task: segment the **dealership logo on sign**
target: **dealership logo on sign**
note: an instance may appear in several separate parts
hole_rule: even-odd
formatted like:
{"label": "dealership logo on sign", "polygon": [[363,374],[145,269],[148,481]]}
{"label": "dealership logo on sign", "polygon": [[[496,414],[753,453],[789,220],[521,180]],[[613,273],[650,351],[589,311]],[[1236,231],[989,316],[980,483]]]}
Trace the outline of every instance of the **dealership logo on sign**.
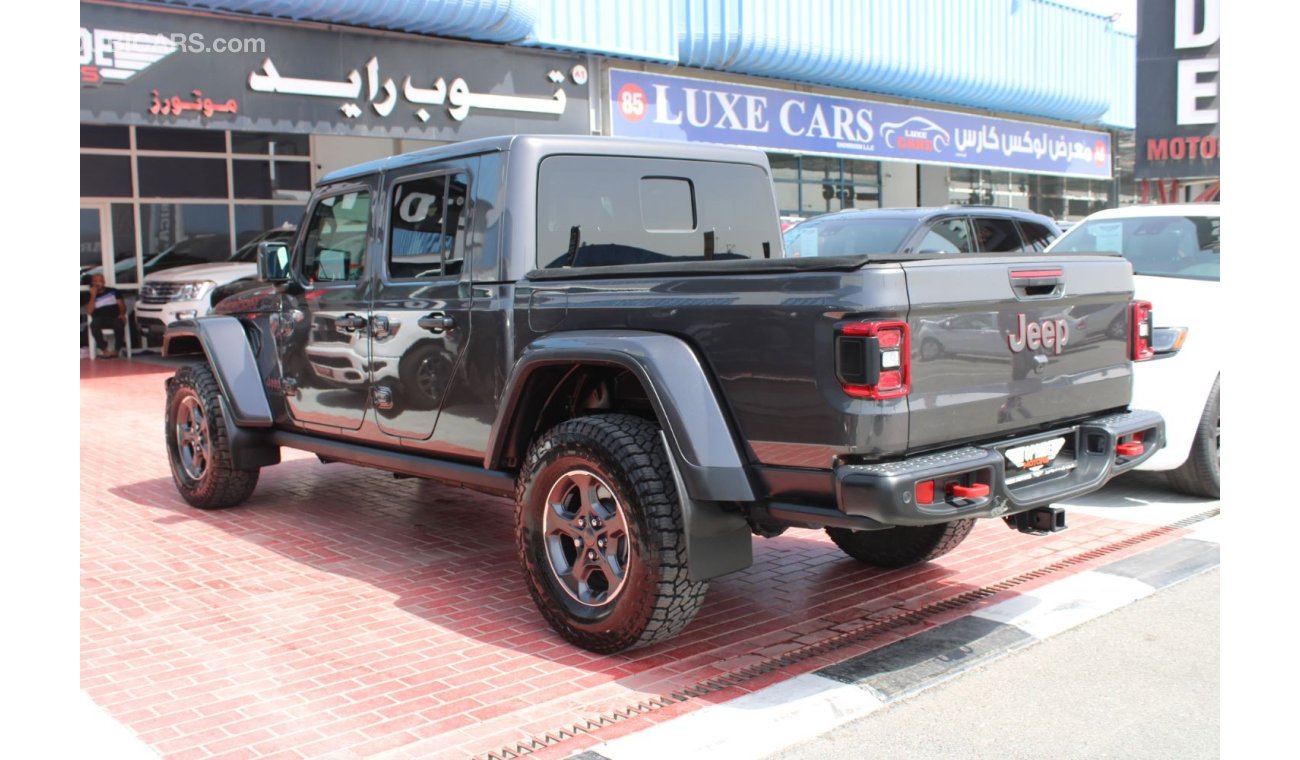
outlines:
{"label": "dealership logo on sign", "polygon": [[889,147],[904,150],[912,150],[933,153],[938,152],[950,142],[949,133],[930,120],[917,116],[900,123],[886,123],[881,125],[881,134]]}
{"label": "dealership logo on sign", "polygon": [[142,71],[177,51],[178,45],[163,34],[152,34],[80,27],[80,79],[83,84],[97,85],[104,81],[115,82],[126,82]]}

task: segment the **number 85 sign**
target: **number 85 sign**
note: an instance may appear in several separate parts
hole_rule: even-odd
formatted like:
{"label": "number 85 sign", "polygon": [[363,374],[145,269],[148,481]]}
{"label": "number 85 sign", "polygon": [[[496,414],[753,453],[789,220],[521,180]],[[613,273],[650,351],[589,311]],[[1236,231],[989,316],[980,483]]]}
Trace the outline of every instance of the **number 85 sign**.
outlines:
{"label": "number 85 sign", "polygon": [[634,122],[639,121],[645,116],[647,108],[647,99],[644,90],[638,85],[629,83],[624,85],[618,92],[616,100],[619,111],[626,120]]}

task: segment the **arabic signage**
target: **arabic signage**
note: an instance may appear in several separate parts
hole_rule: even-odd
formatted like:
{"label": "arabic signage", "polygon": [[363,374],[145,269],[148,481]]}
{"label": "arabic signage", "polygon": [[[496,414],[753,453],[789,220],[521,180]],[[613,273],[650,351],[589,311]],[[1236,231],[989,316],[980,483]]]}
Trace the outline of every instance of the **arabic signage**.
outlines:
{"label": "arabic signage", "polygon": [[1217,0],[1143,0],[1139,5],[1137,44],[1136,177],[1143,179],[1211,178],[1219,176],[1219,4]]}
{"label": "arabic signage", "polygon": [[435,39],[385,36],[82,3],[80,38],[81,120],[85,122],[193,127],[274,132],[304,132],[451,140],[521,132],[587,134],[590,130],[587,72],[581,57]]}
{"label": "arabic signage", "polygon": [[611,133],[615,135],[747,146],[776,151],[881,160],[896,160],[1102,179],[1111,178],[1111,145],[1110,134],[910,106],[615,69],[610,71]]}

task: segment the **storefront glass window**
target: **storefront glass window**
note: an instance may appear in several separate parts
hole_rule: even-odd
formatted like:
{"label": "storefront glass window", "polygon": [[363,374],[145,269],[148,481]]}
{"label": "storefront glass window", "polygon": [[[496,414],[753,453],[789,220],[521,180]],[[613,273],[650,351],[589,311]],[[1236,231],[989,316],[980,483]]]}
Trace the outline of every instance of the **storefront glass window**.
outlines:
{"label": "storefront glass window", "polygon": [[136,127],[137,150],[224,153],[226,149],[226,132],[196,129],[181,129],[150,127]]}
{"label": "storefront glass window", "polygon": [[879,206],[879,162],[816,156],[792,156],[785,154],[769,154],[769,161],[773,166],[780,214],[807,217],[848,208],[874,208]]}
{"label": "storefront glass window", "polygon": [[138,160],[138,172],[141,197],[182,198],[225,198],[229,196],[226,171],[226,161],[222,159],[141,156]]}
{"label": "storefront glass window", "polygon": [[799,177],[799,160],[798,156],[783,154],[768,154],[774,180],[789,180],[798,181]]}
{"label": "storefront glass window", "polygon": [[235,196],[241,198],[305,200],[311,192],[310,163],[299,161],[276,161],[234,160],[232,166]]}
{"label": "storefront glass window", "polygon": [[81,129],[81,147],[86,148],[117,149],[124,150],[130,148],[129,128],[125,126],[92,125],[82,124]]}
{"label": "storefront glass window", "polygon": [[1060,220],[1068,219],[1077,220],[1093,212],[1110,206],[1115,181],[960,168],[949,168],[949,203],[956,205],[991,205],[1025,209]]}
{"label": "storefront glass window", "polygon": [[796,214],[796,210],[800,208],[800,203],[799,194],[801,185],[796,182],[776,182],[774,186],[778,205],[783,215],[792,215]]}
{"label": "storefront glass window", "polygon": [[131,177],[131,165],[129,156],[121,155],[103,155],[83,154],[80,158],[80,196],[85,198],[104,197],[128,197],[132,196]]}
{"label": "storefront glass window", "polygon": [[113,249],[116,284],[131,284],[139,282],[136,267],[135,216],[133,206],[129,203],[113,203],[110,210],[112,226]]}
{"label": "storefront glass window", "polygon": [[228,210],[226,204],[140,204],[140,214],[144,275],[178,266],[228,260],[232,254]]}
{"label": "storefront glass window", "polygon": [[300,156],[309,156],[309,137],[305,135],[240,132],[231,132],[231,151],[236,154],[266,154]]}
{"label": "storefront glass window", "polygon": [[282,229],[288,226],[297,226],[301,222],[305,206],[269,205],[235,205],[235,223],[236,245],[242,245],[263,232],[273,229]]}

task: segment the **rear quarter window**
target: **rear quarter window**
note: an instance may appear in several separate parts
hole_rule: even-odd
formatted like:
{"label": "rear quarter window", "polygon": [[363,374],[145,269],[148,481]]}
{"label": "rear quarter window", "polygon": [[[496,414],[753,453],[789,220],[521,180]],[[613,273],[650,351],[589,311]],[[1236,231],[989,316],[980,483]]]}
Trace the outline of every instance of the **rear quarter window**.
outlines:
{"label": "rear quarter window", "polygon": [[631,265],[678,261],[758,259],[782,256],[778,218],[768,174],[758,165],[612,156],[550,156],[539,167],[537,202],[537,267],[542,268]]}
{"label": "rear quarter window", "polygon": [[969,253],[973,251],[969,235],[969,231],[965,219],[960,217],[946,219],[933,223],[922,240],[917,247],[918,253]]}
{"label": "rear quarter window", "polygon": [[972,219],[976,238],[979,243],[979,250],[986,252],[1019,252],[1024,250],[1019,233],[1013,220],[1003,218],[977,217]]}
{"label": "rear quarter window", "polygon": [[1037,252],[1043,252],[1058,235],[1050,228],[1044,225],[1032,222],[1021,221],[1020,226],[1025,238],[1026,250]]}

